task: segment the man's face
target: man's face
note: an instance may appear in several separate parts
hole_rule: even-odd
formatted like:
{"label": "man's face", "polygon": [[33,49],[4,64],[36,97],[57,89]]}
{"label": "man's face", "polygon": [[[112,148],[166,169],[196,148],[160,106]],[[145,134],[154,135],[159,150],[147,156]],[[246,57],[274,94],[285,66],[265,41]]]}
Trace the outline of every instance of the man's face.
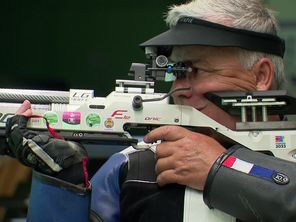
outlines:
{"label": "man's face", "polygon": [[174,48],[172,59],[175,61],[181,61],[191,67],[193,71],[189,72],[185,75],[177,78],[173,84],[172,89],[183,87],[191,87],[191,90],[178,91],[172,95],[175,103],[178,104],[189,105],[195,108],[218,122],[228,127],[234,129],[236,124],[234,123],[238,121],[238,117],[232,117],[221,109],[208,100],[205,96],[205,93],[217,91],[252,91],[256,90],[256,77],[252,70],[246,70],[240,63],[237,57],[237,49],[221,47],[197,46],[187,46],[183,47]]}

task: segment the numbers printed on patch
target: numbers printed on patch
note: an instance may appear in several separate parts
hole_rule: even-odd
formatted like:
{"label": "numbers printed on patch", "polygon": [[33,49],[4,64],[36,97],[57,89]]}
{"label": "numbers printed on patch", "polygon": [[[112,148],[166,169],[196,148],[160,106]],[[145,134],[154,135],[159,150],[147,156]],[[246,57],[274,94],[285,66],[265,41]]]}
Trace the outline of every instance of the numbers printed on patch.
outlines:
{"label": "numbers printed on patch", "polygon": [[286,144],[284,143],[276,143],[275,146],[276,144],[276,148],[286,148]]}

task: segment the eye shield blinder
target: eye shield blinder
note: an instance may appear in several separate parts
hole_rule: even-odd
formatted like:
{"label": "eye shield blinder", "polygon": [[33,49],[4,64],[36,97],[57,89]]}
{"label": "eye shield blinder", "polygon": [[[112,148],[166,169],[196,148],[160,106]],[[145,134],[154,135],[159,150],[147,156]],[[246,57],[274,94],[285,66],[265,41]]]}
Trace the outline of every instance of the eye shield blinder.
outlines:
{"label": "eye shield blinder", "polygon": [[183,17],[178,22],[176,26],[165,32],[141,44],[140,47],[166,47],[175,46],[198,45],[228,47],[237,47],[249,50],[262,52],[277,55],[281,57],[284,57],[285,45],[284,40],[275,35],[245,30],[238,29],[207,21],[190,17]]}

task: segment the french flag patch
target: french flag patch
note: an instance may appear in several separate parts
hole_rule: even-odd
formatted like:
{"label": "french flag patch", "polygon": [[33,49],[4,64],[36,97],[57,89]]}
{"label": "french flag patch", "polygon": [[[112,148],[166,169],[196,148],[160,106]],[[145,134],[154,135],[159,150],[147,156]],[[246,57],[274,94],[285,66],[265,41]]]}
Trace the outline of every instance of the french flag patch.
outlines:
{"label": "french flag patch", "polygon": [[230,168],[243,173],[251,175],[270,181],[283,185],[289,183],[289,179],[285,174],[277,172],[277,171],[260,166],[248,162],[237,158],[233,156],[228,156],[224,161],[222,164],[225,167]]}

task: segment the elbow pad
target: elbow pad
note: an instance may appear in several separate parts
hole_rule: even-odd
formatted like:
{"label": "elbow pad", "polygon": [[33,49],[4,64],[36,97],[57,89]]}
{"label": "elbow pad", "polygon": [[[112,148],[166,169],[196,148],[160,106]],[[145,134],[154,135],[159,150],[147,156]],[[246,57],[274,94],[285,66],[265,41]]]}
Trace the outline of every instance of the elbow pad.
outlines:
{"label": "elbow pad", "polygon": [[296,185],[296,163],[281,159],[261,153],[252,151],[242,146],[237,145],[228,150],[217,159],[211,169],[206,182],[203,195],[204,201],[209,208],[216,208],[244,221],[296,221],[296,199],[295,195]]}

